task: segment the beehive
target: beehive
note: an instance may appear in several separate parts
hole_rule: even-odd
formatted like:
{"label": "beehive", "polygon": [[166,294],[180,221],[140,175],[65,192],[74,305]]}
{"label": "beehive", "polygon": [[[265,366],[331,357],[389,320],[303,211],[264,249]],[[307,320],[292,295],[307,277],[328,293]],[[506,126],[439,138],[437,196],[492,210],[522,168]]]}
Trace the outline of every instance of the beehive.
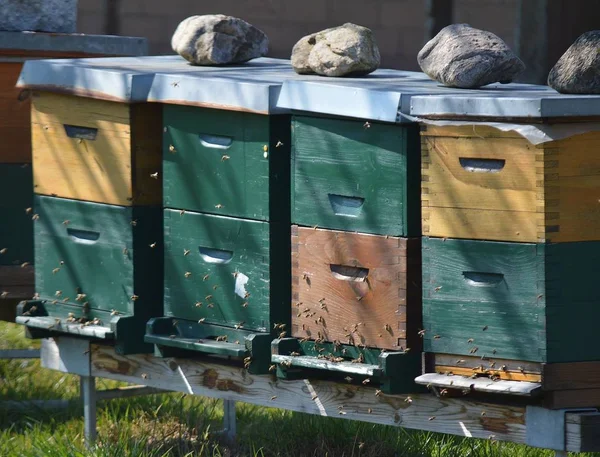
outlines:
{"label": "beehive", "polygon": [[[151,96],[164,103],[163,167],[165,220],[165,282],[164,317],[158,316],[147,324],[146,341],[155,344],[158,354],[165,355],[184,350],[244,359],[244,363],[252,372],[267,372],[270,364],[270,343],[285,327],[289,328],[290,274],[290,117],[281,110],[276,110],[273,103],[283,77],[293,72],[289,66],[279,72],[280,61],[273,59],[257,59],[241,69],[224,71],[203,70],[198,73],[178,76],[164,75],[157,79]],[[223,99],[213,104],[214,94],[222,94]]]}
{"label": "beehive", "polygon": [[[422,130],[422,195],[423,240],[423,317],[425,333],[426,371],[456,375],[436,377],[430,373],[417,381],[449,389],[457,375],[470,377],[474,390],[519,395],[536,395],[543,391],[543,400],[547,406],[558,408],[595,405],[599,387],[593,374],[600,366],[600,356],[591,338],[599,295],[594,286],[594,266],[600,254],[598,201],[600,162],[595,154],[600,138],[594,118],[599,116],[600,110],[593,97],[579,97],[577,103],[548,89],[531,86],[528,93],[523,93],[518,85],[508,85],[503,94],[483,91],[471,98],[442,96],[418,97],[412,101],[414,114],[445,120],[440,123],[427,123]],[[493,389],[488,378],[520,382],[505,385],[505,390]]]}
{"label": "beehive", "polygon": [[[0,203],[5,221],[0,228],[0,249],[8,249],[0,262],[0,293],[5,292],[4,298],[0,298],[0,319],[14,322],[16,302],[33,297],[33,243],[31,214],[24,211],[32,207],[31,146],[30,91],[16,86],[24,61],[31,58],[56,58],[113,55],[140,55],[146,52],[145,39],[139,38],[39,33],[0,32],[0,134],[4,140],[0,150],[0,178],[2,189]],[[28,264],[19,269],[5,264],[10,259],[9,263]]]}
{"label": "beehive", "polygon": [[[399,122],[401,92],[414,81],[415,75],[403,72],[382,71],[378,80],[365,78],[344,82],[289,81],[284,84],[279,101],[294,110],[292,125],[292,324],[290,336],[273,342],[272,359],[277,365],[278,375],[287,378],[298,376],[338,376],[354,382],[370,383],[388,393],[413,391],[416,387],[413,381],[420,370],[421,330],[421,303],[419,170],[420,166],[418,128],[415,124]],[[390,81],[407,83],[405,87],[393,86]]]}

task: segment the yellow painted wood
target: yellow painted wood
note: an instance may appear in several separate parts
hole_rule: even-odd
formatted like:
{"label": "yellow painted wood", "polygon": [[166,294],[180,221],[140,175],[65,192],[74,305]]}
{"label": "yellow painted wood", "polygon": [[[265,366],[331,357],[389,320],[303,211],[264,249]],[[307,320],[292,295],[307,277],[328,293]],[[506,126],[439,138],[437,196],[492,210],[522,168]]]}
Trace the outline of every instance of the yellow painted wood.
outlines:
{"label": "yellow painted wood", "polygon": [[[514,132],[503,132],[489,126],[426,126],[422,132],[422,209],[423,233],[428,236],[525,242],[556,242],[600,240],[600,155],[596,153],[600,147],[600,132],[592,132],[557,141],[534,145]],[[495,163],[498,168],[491,171],[475,171],[464,164],[468,163]]]}
{"label": "yellow painted wood", "polygon": [[542,225],[539,230],[543,236],[543,214],[531,212],[503,211],[456,208],[428,208],[424,207],[422,215],[423,227],[423,235],[433,237],[450,238],[528,242],[538,242],[538,227],[535,221],[539,220]]}
{"label": "yellow painted wood", "polygon": [[[161,128],[160,107],[146,104],[130,106],[126,104],[88,98],[42,92],[35,94],[32,100],[32,132],[34,183],[34,191],[39,194],[125,206],[136,204],[159,204],[161,200],[160,174],[154,178],[149,175],[160,171],[161,149]],[[69,137],[64,125],[97,129],[95,139],[75,138]]]}

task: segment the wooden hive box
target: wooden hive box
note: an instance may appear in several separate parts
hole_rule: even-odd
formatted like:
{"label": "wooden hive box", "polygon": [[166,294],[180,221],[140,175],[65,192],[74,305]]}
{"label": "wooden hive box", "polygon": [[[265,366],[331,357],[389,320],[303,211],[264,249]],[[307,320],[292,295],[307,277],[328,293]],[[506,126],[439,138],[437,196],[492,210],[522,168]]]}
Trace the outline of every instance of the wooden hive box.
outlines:
{"label": "wooden hive box", "polygon": [[279,362],[280,376],[290,377],[298,367],[321,369],[347,374],[363,381],[368,378],[373,384],[380,383],[387,393],[413,389],[413,379],[419,372],[421,341],[418,335],[421,326],[421,297],[420,239],[394,237],[292,226],[292,324],[290,336],[296,340],[284,339],[274,344],[274,361]]}
{"label": "wooden hive box", "polygon": [[600,207],[597,196],[600,189],[600,157],[596,152],[600,145],[600,132],[594,131],[536,145],[517,133],[484,126],[462,125],[428,126],[422,129],[422,204],[423,234],[427,236],[524,242],[560,242],[600,240]]}
{"label": "wooden hive box", "polygon": [[35,193],[50,196],[124,206],[141,205],[160,205],[162,200],[161,191],[161,106],[142,103],[131,104],[45,92],[34,92],[32,99],[32,129],[34,184]]}
{"label": "wooden hive box", "polygon": [[[600,316],[597,305],[600,297],[595,281],[600,254],[600,242],[544,243],[518,243],[432,238],[424,237],[423,242],[423,305],[424,351],[429,353],[428,371],[468,376],[533,382],[550,391],[570,389],[564,387],[565,375],[571,370],[572,389],[599,389],[593,373],[600,368],[600,351],[594,342],[595,322]],[[558,375],[563,379],[563,389],[556,389]],[[582,374],[581,364],[589,369],[588,375]],[[591,398],[598,398],[595,391]]]}
{"label": "wooden hive box", "polygon": [[292,127],[292,222],[299,225],[395,236],[418,236],[420,232],[419,222],[420,218],[418,172],[419,167],[417,127],[413,125],[397,125],[350,119],[336,119],[306,116],[294,116]]}
{"label": "wooden hive box", "polygon": [[19,306],[17,322],[26,325],[32,337],[65,333],[114,341],[119,353],[145,352],[152,348],[142,342],[146,322],[149,318],[162,312],[162,286],[163,280],[162,231],[159,223],[162,210],[158,207],[118,206],[41,196],[34,196],[35,221],[34,226],[36,277],[36,300],[24,302]]}
{"label": "wooden hive box", "polygon": [[191,106],[165,105],[163,147],[164,207],[265,221],[289,217],[283,209],[288,206],[289,186],[289,155],[290,119],[288,115],[268,116],[256,113],[219,110]]}

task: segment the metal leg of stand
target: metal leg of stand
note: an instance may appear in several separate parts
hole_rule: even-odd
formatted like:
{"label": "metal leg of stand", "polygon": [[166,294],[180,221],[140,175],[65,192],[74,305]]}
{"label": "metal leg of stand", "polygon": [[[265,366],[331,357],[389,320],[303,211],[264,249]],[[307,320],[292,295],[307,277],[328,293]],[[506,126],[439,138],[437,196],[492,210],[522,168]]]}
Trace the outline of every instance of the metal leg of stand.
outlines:
{"label": "metal leg of stand", "polygon": [[236,405],[234,400],[223,400],[224,408],[224,435],[227,441],[234,442],[236,438]]}
{"label": "metal leg of stand", "polygon": [[96,423],[96,397],[95,378],[92,376],[80,376],[80,389],[81,397],[84,409],[84,432],[86,443],[91,446],[95,441],[97,436]]}

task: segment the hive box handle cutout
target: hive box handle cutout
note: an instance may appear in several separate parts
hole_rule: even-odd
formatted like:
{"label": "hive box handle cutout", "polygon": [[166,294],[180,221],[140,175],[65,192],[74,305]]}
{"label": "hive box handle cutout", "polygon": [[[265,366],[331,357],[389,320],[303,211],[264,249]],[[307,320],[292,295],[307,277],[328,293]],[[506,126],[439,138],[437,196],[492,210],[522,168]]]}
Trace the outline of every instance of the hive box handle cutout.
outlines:
{"label": "hive box handle cutout", "polygon": [[505,164],[505,159],[482,159],[464,158],[460,157],[459,162],[463,169],[469,172],[480,173],[498,173],[504,168]]}
{"label": "hive box handle cutout", "polygon": [[100,236],[99,232],[83,230],[74,229],[68,228],[67,233],[76,243],[85,244],[95,244],[98,240]]}
{"label": "hive box handle cutout", "polygon": [[492,273],[470,272],[463,272],[463,276],[465,281],[471,286],[476,287],[494,287],[500,283],[504,280],[504,274]]}
{"label": "hive box handle cutout", "polygon": [[68,137],[76,139],[95,140],[97,136],[98,129],[94,128],[78,126],[64,124],[65,131]]}
{"label": "hive box handle cutout", "polygon": [[347,281],[360,282],[364,282],[367,280],[369,269],[357,267],[342,265],[330,264],[330,270],[333,277],[339,280]]}
{"label": "hive box handle cutout", "polygon": [[365,199],[360,197],[352,197],[333,194],[328,194],[330,204],[335,215],[345,216],[350,217],[357,217],[360,215],[362,208]]}
{"label": "hive box handle cutout", "polygon": [[202,258],[206,263],[217,264],[227,264],[232,260],[233,256],[233,251],[215,249],[209,248],[199,247],[199,251]]}
{"label": "hive box handle cutout", "polygon": [[204,134],[199,134],[199,140],[202,146],[207,148],[218,149],[226,149],[230,148],[233,142],[233,138],[225,136],[221,136]]}

